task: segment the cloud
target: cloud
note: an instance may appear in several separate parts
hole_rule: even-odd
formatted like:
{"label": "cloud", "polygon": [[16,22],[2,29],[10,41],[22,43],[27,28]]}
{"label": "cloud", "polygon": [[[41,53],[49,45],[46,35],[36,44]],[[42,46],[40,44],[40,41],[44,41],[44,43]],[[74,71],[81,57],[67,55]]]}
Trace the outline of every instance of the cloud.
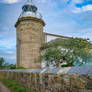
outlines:
{"label": "cloud", "polygon": [[7,3],[11,3],[10,4],[19,2],[19,0],[3,0]]}
{"label": "cloud", "polygon": [[[45,21],[46,25],[44,31],[45,29],[45,32],[55,33],[57,34],[69,36],[78,37],[88,37],[92,40],[91,32],[92,28],[91,23],[92,25],[92,12],[85,12],[87,11],[91,11],[92,9],[92,5],[90,4],[83,4],[84,2],[84,0],[33,0],[34,4],[36,4],[38,8],[38,12],[40,12],[43,16],[43,20]],[[21,8],[24,3],[27,0],[0,0],[0,2],[2,1],[1,5],[0,10],[1,11],[0,16],[1,14],[0,21],[1,21],[0,24],[0,54],[1,56],[5,56],[6,61],[13,62],[17,61],[15,60],[16,56],[15,58],[16,39],[16,35],[14,27],[14,25],[18,18],[21,12]],[[82,6],[80,7],[76,6],[78,5]],[[9,3],[7,4],[2,4],[3,3]],[[22,3],[17,3],[17,2],[21,2]],[[2,53],[1,50],[4,50]],[[88,29],[89,27],[90,29],[90,30]],[[12,5],[7,5],[10,4]],[[10,50],[11,49],[13,50]]]}
{"label": "cloud", "polygon": [[71,11],[74,13],[81,13],[82,12],[81,8],[75,8]]}
{"label": "cloud", "polygon": [[77,3],[83,3],[84,0],[72,0],[72,2]]}
{"label": "cloud", "polygon": [[87,6],[82,6],[84,7],[80,8],[75,7],[72,11],[74,13],[80,13],[90,11],[92,11],[92,5],[85,5]]}
{"label": "cloud", "polygon": [[92,5],[89,5],[82,7],[82,10],[85,11],[92,11]]}
{"label": "cloud", "polygon": [[7,49],[15,47],[15,42],[17,41],[11,40],[0,40],[0,48],[3,47],[5,47]]}
{"label": "cloud", "polygon": [[6,60],[4,61],[7,62],[11,64],[15,64],[16,62],[16,49],[1,49],[0,47],[0,57],[2,57]]}
{"label": "cloud", "polygon": [[81,13],[85,12],[92,11],[92,1],[88,0],[87,1],[83,0],[72,0],[72,2],[70,6],[71,6],[71,9],[73,13]]}

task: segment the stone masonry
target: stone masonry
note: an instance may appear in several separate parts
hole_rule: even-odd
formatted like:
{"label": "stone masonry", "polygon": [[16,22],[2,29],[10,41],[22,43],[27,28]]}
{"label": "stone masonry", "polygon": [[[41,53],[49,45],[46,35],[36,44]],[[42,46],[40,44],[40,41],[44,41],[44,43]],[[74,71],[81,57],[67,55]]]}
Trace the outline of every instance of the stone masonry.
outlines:
{"label": "stone masonry", "polygon": [[7,78],[14,80],[18,82],[22,85],[30,89],[34,90],[34,92],[92,92],[92,67],[90,66],[86,66],[88,67],[75,67],[59,68],[53,68],[37,69],[32,69],[16,70],[0,70],[0,75],[2,75]]}
{"label": "stone masonry", "polygon": [[41,53],[40,48],[44,42],[42,38],[43,38],[43,26],[45,26],[45,24],[42,19],[39,19],[35,17],[22,17],[21,19],[20,17],[15,25],[16,29],[17,41],[17,66],[22,66],[26,68],[41,68],[41,56],[40,58]]}

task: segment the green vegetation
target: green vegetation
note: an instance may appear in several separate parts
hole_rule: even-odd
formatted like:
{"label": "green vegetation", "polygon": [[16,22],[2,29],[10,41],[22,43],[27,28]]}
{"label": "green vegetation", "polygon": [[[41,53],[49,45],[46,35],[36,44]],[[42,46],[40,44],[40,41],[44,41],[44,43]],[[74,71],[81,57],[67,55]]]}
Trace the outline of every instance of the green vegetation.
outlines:
{"label": "green vegetation", "polygon": [[21,67],[16,67],[16,69],[26,69],[24,67],[20,66]]}
{"label": "green vegetation", "polygon": [[35,92],[33,91],[32,91],[29,89],[22,86],[18,83],[12,80],[5,78],[1,76],[0,77],[0,81],[5,85],[12,91],[10,92]]}
{"label": "green vegetation", "polygon": [[7,67],[10,69],[25,69],[25,68],[21,66],[17,67],[15,67],[17,66],[12,64]]}
{"label": "green vegetation", "polygon": [[25,69],[25,68],[21,66],[17,67],[16,66],[15,64],[11,64],[5,63],[4,59],[2,58],[0,58],[0,69]]}
{"label": "green vegetation", "polygon": [[9,67],[7,68],[12,69],[16,69],[16,65],[11,64],[7,66]]}
{"label": "green vegetation", "polygon": [[0,57],[0,69],[6,69],[9,64],[5,62],[4,58],[2,57]]}
{"label": "green vegetation", "polygon": [[46,62],[47,66],[51,65],[52,64],[57,67],[60,65],[61,62],[63,64],[61,65],[62,67],[69,66],[75,66],[76,64],[80,66],[87,62],[88,58],[91,56],[92,56],[90,52],[89,54],[90,49],[89,49],[92,45],[90,41],[89,43],[89,39],[75,38],[63,39],[59,38],[51,42],[47,43],[42,47],[41,46],[41,50],[45,50],[42,56],[42,57]]}
{"label": "green vegetation", "polygon": [[1,67],[4,63],[4,60],[1,56],[0,61],[0,65]]}
{"label": "green vegetation", "polygon": [[25,69],[25,68],[21,66],[17,67],[15,66],[17,65],[10,64],[12,65],[8,65],[8,69]]}

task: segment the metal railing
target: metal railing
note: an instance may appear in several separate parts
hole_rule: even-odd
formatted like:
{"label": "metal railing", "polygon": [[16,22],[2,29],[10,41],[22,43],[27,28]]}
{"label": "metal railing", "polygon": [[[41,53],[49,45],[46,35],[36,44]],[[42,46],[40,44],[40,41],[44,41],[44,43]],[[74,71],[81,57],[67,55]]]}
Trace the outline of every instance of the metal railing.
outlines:
{"label": "metal railing", "polygon": [[19,17],[19,18],[31,16],[31,17],[35,17],[41,19],[42,19],[42,17],[41,13],[37,12],[36,13],[32,12],[22,12]]}

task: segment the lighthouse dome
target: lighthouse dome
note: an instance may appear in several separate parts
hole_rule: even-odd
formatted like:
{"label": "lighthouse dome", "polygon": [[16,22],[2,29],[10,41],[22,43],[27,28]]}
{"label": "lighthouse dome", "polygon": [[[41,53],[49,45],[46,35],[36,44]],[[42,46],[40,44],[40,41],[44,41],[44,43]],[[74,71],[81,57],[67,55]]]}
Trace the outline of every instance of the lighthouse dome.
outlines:
{"label": "lighthouse dome", "polygon": [[42,18],[41,14],[37,12],[37,8],[33,2],[32,1],[32,0],[31,1],[29,0],[22,6],[22,12],[20,16],[20,19],[22,17],[26,17],[30,16],[33,17]]}

